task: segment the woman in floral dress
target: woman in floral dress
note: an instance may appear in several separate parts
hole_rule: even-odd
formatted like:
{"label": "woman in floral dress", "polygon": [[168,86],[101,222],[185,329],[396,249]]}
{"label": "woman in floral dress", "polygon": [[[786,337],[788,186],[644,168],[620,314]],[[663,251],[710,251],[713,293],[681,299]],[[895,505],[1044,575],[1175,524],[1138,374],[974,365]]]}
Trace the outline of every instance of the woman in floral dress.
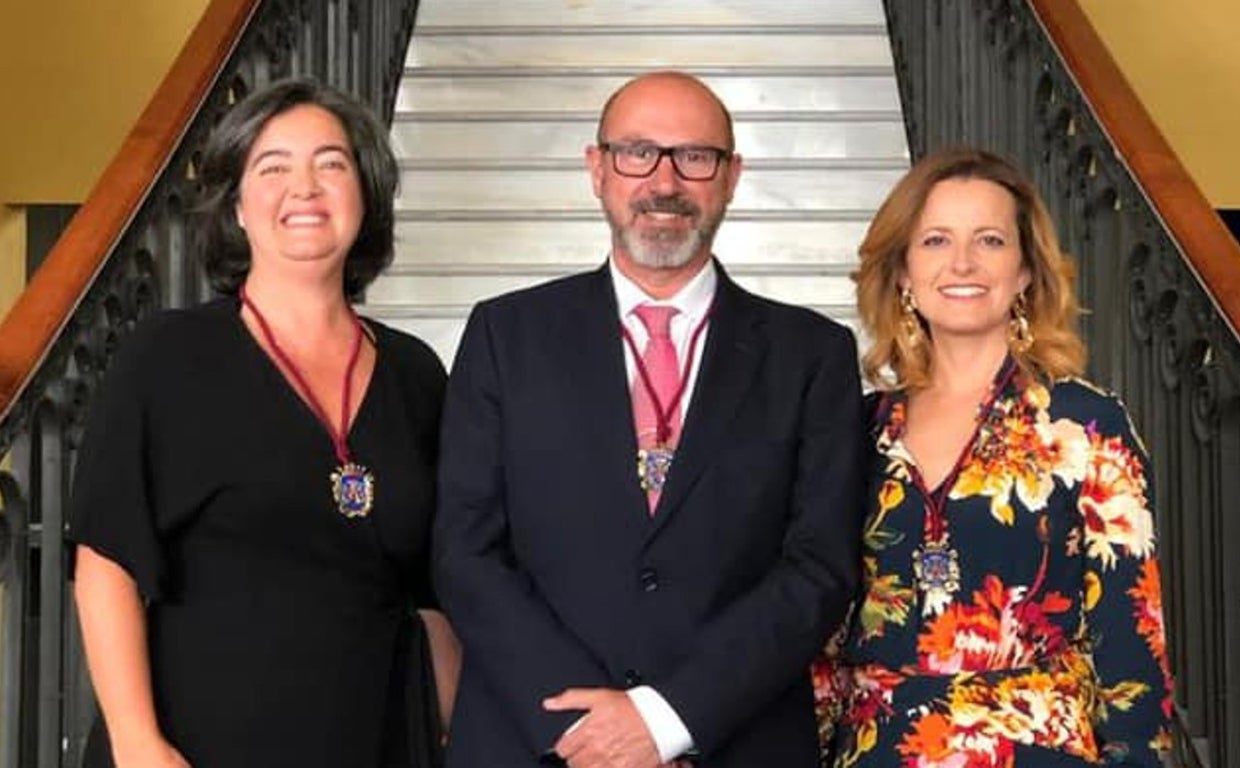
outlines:
{"label": "woman in floral dress", "polygon": [[1078,312],[1069,260],[1060,252],[1050,218],[1032,186],[1006,161],[989,153],[956,148],[925,157],[893,190],[868,230],[857,279],[860,316],[873,345],[863,360],[866,375],[878,388],[870,397],[875,455],[863,550],[864,586],[849,624],[831,643],[814,670],[825,753],[836,768],[890,766],[917,768],[1039,768],[1092,765],[1157,766],[1169,745],[1170,681],[1165,648],[1148,457],[1119,400],[1079,378],[1085,351],[1074,329]]}

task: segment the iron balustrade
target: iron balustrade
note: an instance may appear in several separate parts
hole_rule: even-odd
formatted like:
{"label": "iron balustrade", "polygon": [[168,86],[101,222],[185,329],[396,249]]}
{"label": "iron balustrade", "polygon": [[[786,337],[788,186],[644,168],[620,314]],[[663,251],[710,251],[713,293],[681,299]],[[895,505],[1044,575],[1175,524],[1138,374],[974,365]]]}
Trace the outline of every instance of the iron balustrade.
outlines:
{"label": "iron balustrade", "polygon": [[965,143],[998,151],[1016,160],[1036,181],[1053,214],[1065,250],[1078,260],[1078,291],[1087,310],[1081,326],[1090,351],[1089,378],[1123,396],[1153,458],[1155,505],[1159,528],[1169,655],[1175,680],[1176,761],[1182,766],[1222,768],[1240,764],[1240,600],[1239,516],[1233,510],[1240,493],[1240,343],[1233,328],[1182,249],[1112,140],[1118,126],[1104,127],[1029,0],[884,0],[911,152],[916,160],[934,147]]}
{"label": "iron balustrade", "polygon": [[67,576],[68,552],[63,540],[64,514],[76,451],[90,400],[115,350],[138,319],[162,307],[182,307],[208,298],[209,289],[202,273],[186,254],[186,208],[194,192],[196,159],[211,128],[228,107],[248,93],[282,77],[309,75],[358,95],[390,123],[418,4],[416,0],[261,0],[210,90],[141,206],[134,213],[87,292],[0,423],[0,456],[8,455],[8,465],[0,471],[0,593],[4,623],[0,624],[0,768],[77,766],[95,707],[86,672]]}

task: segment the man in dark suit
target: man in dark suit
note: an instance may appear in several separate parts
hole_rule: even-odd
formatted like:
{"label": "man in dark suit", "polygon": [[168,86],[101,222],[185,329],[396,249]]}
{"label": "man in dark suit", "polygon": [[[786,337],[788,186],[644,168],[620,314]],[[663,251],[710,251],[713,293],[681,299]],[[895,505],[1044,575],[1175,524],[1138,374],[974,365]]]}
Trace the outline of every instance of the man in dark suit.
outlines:
{"label": "man in dark suit", "polygon": [[814,768],[818,750],[808,663],[844,616],[857,579],[863,422],[855,344],[848,330],[810,311],[764,300],[737,287],[710,254],[712,241],[741,173],[730,117],[722,102],[701,82],[682,73],[658,72],[631,80],[608,100],[586,162],[613,233],[611,257],[603,268],[483,302],[471,314],[452,373],[444,413],[435,563],[438,591],[465,649],[448,753],[449,768],[508,768],[546,764],[647,768],[677,760],[717,768]]}

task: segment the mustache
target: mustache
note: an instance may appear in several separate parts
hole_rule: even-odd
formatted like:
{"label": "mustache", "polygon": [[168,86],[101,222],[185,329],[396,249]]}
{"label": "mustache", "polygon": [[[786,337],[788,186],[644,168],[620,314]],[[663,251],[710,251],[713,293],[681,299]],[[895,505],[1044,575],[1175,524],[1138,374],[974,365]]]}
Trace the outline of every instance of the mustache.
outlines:
{"label": "mustache", "polygon": [[700,214],[700,209],[690,201],[678,195],[671,196],[655,196],[640,200],[632,204],[631,209],[635,214],[650,213],[665,213],[695,217]]}

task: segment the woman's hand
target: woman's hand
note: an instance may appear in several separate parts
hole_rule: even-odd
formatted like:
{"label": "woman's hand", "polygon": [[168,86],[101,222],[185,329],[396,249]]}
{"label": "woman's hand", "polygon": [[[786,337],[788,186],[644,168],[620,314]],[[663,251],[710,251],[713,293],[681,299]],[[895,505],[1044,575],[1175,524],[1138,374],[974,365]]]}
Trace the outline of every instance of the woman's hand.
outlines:
{"label": "woman's hand", "polygon": [[419,610],[430,648],[437,694],[438,693],[441,722],[445,737],[450,725],[458,684],[461,666],[461,649],[459,641],[443,613],[427,609]]}
{"label": "woman's hand", "polygon": [[158,735],[154,740],[129,746],[123,745],[114,745],[113,758],[116,768],[193,768],[174,746]]}
{"label": "woman's hand", "polygon": [[147,644],[145,607],[134,581],[121,566],[87,546],[79,545],[76,551],[75,593],[88,665],[109,737],[116,768],[189,768],[188,762],[161,734],[153,701]]}

